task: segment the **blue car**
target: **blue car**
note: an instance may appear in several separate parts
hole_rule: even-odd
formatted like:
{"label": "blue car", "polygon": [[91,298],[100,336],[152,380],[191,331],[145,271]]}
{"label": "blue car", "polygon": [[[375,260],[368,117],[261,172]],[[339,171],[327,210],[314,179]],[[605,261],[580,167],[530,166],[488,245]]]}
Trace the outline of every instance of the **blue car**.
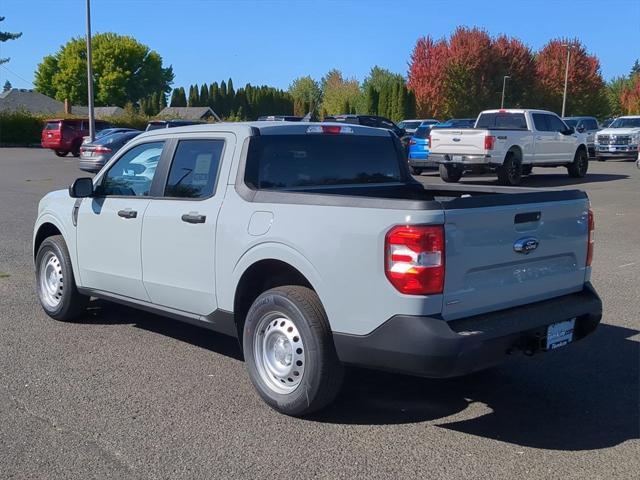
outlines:
{"label": "blue car", "polygon": [[430,151],[429,148],[429,135],[433,124],[423,125],[425,124],[419,126],[409,142],[408,159],[409,166],[412,174],[416,175],[420,175],[425,168],[432,167],[437,167],[436,163],[428,160]]}

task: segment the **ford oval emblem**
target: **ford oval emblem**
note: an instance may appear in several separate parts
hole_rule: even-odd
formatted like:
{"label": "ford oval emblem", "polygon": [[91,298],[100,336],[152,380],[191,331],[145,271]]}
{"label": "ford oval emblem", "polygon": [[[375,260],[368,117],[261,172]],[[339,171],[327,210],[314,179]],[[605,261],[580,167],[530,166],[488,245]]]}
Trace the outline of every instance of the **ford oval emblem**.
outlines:
{"label": "ford oval emblem", "polygon": [[461,139],[458,137],[454,137],[452,140],[455,142],[459,142]]}
{"label": "ford oval emblem", "polygon": [[538,239],[534,237],[526,237],[516,241],[513,246],[514,251],[518,253],[524,254],[528,254],[533,251],[538,247],[539,243]]}

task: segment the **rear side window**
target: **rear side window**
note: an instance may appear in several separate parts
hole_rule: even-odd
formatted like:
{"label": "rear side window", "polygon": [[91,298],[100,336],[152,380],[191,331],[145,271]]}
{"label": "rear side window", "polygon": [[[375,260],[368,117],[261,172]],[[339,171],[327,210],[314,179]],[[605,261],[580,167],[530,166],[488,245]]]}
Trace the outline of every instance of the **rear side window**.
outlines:
{"label": "rear side window", "polygon": [[338,135],[320,134],[307,134],[303,135],[265,135],[251,138],[245,173],[245,183],[250,187],[256,189],[291,189],[311,187],[384,183],[401,181],[400,161],[392,137],[386,136],[379,137],[343,134]]}
{"label": "rear side window", "polygon": [[481,114],[477,121],[476,128],[487,129],[501,129],[524,130],[528,129],[524,113],[494,112],[492,113],[485,113]]}
{"label": "rear side window", "polygon": [[164,194],[168,197],[187,198],[202,198],[211,196],[214,192],[218,173],[218,169],[224,146],[224,140],[215,140],[183,140],[179,141],[171,166],[167,183]]}
{"label": "rear side window", "polygon": [[593,119],[585,119],[583,123],[584,123],[586,129],[589,130],[597,130],[598,128],[597,121]]}
{"label": "rear side window", "polygon": [[45,126],[45,130],[59,130],[60,128],[61,122],[47,122]]}

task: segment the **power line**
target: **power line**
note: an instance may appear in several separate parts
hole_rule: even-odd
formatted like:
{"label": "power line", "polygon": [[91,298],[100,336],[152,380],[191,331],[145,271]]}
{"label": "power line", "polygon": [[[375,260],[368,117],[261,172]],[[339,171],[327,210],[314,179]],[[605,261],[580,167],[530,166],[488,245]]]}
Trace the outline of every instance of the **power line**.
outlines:
{"label": "power line", "polygon": [[32,87],[34,86],[32,82],[26,79],[20,75],[10,69],[4,64],[0,64],[1,69],[2,68],[13,75],[19,79],[20,79],[25,82]]}

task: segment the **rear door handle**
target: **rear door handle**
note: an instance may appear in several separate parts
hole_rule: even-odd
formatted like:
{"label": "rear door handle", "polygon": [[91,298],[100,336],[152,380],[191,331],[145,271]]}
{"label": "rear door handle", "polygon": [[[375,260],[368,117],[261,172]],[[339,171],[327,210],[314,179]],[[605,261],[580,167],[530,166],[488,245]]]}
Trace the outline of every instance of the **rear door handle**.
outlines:
{"label": "rear door handle", "polygon": [[184,222],[196,224],[199,223],[205,223],[206,219],[206,215],[203,215],[195,213],[189,213],[187,214],[183,214],[181,218]]}
{"label": "rear door handle", "polygon": [[119,210],[118,212],[118,216],[128,219],[135,218],[137,217],[137,211],[127,209],[123,210]]}
{"label": "rear door handle", "polygon": [[536,140],[543,140],[543,137],[542,136],[538,136],[537,135]]}

